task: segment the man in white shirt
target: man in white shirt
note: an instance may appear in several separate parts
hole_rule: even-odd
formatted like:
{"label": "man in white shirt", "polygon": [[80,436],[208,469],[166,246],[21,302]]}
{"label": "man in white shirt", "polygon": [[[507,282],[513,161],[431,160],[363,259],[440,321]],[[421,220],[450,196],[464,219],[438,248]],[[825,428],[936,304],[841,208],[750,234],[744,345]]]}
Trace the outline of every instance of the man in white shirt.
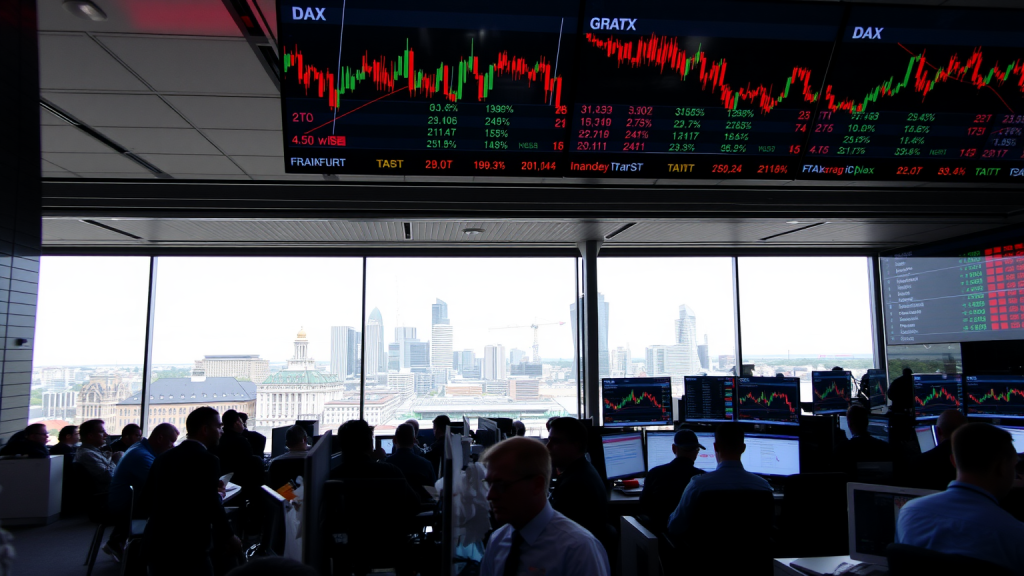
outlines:
{"label": "man in white shirt", "polygon": [[274,458],[272,461],[299,458],[305,458],[309,450],[307,433],[302,426],[294,425],[286,433],[286,444],[288,451]]}
{"label": "man in white shirt", "polygon": [[609,576],[610,568],[605,549],[587,530],[554,510],[548,502],[547,494],[551,476],[551,462],[546,446],[533,438],[514,437],[494,445],[484,454],[482,461],[487,469],[484,482],[488,490],[487,496],[496,521],[505,524],[493,532],[481,564],[480,576],[512,576],[542,574],[565,576]]}

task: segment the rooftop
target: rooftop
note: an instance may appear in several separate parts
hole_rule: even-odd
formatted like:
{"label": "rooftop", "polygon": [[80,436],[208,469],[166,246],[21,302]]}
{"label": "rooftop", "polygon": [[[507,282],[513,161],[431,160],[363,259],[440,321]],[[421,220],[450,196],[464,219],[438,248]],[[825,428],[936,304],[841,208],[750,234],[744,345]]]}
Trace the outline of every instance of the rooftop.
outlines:
{"label": "rooftop", "polygon": [[[206,403],[235,401],[242,402],[255,400],[256,396],[255,384],[251,382],[240,382],[232,377],[211,377],[202,382],[192,382],[190,378],[162,378],[150,383],[150,405]],[[118,403],[118,405],[139,405],[141,401],[141,393],[135,393]]]}

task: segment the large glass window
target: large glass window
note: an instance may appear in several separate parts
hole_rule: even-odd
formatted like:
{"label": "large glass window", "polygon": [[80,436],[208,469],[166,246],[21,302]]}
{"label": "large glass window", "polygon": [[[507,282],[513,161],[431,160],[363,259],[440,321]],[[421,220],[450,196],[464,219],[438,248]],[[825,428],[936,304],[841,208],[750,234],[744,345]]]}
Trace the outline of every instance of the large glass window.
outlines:
{"label": "large glass window", "polygon": [[731,258],[629,258],[607,257],[598,259],[600,372],[602,377],[671,376],[673,397],[683,396],[683,376],[702,374],[732,374],[736,362],[732,262]]}
{"label": "large glass window", "polygon": [[551,416],[577,415],[577,390],[574,367],[572,310],[575,291],[575,258],[370,258],[367,262],[365,345],[366,367],[365,418],[383,434],[408,418],[418,419],[425,430],[436,415],[447,414],[454,422],[466,417],[474,427],[476,417],[503,417],[524,421],[528,435],[546,436],[545,421]]}
{"label": "large glass window", "polygon": [[153,383],[150,390],[150,425],[168,421],[184,431],[185,418],[192,409],[208,404],[222,412],[232,409],[249,414],[248,427],[268,436],[268,451],[272,449],[272,428],[292,425],[297,420],[318,420],[321,429],[336,428],[344,420],[358,417],[359,373],[359,346],[362,281],[362,258],[224,258],[160,257],[158,263],[153,360]]}
{"label": "large glass window", "polygon": [[118,413],[132,409],[129,398],[141,389],[144,352],[150,259],[146,257],[65,257],[43,256],[41,260],[29,423],[45,422],[51,434],[50,443],[57,443],[57,432],[62,426],[96,418],[105,420],[108,434],[120,434]]}
{"label": "large glass window", "polygon": [[743,364],[754,364],[754,375],[772,376],[778,373],[801,378],[801,402],[811,402],[811,372],[840,366],[853,372],[854,378],[859,378],[870,368],[875,367],[872,342],[868,268],[871,260],[863,257],[749,257],[738,259]]}

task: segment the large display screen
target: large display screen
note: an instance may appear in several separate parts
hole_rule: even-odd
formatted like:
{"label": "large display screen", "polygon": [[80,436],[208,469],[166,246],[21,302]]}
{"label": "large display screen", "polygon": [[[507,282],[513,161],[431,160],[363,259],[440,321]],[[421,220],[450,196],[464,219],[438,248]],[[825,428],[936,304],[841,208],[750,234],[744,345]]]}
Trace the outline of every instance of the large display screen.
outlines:
{"label": "large display screen", "polygon": [[734,418],[734,394],[735,378],[731,376],[686,376],[684,380],[685,388],[685,416],[684,420],[694,422],[731,422]]}
{"label": "large display screen", "polygon": [[915,410],[916,418],[921,419],[937,418],[944,410],[961,410],[962,386],[962,376],[958,374],[914,374]]}
{"label": "large display screen", "polygon": [[604,427],[644,426],[653,425],[672,425],[673,413],[670,377],[652,377],[648,378],[602,378],[603,416]]}
{"label": "large display screen", "polygon": [[838,413],[845,413],[850,406],[852,383],[852,376],[850,371],[828,370],[830,371],[812,371],[812,411],[815,415]]}
{"label": "large display screen", "polygon": [[1016,375],[970,375],[964,377],[964,394],[967,412],[968,416],[977,416],[1020,419],[1024,418],[1024,376]]}
{"label": "large display screen", "polygon": [[1021,293],[1024,289],[1019,278],[1024,272],[1024,243],[1018,238],[997,236],[978,246],[942,246],[922,249],[880,258],[887,344],[918,344],[1024,338],[1021,311]]}
{"label": "large display screen", "polygon": [[326,0],[315,6],[279,1],[279,48],[282,62],[285,168],[290,173],[370,175],[453,175],[665,179],[683,181],[690,179],[1024,181],[1024,44],[1017,13],[1000,11],[719,1],[529,0],[508,4],[447,0],[426,4],[409,1]]}
{"label": "large display screen", "polygon": [[751,377],[742,377],[737,379],[736,391],[738,420],[770,424],[799,425],[799,378]]}

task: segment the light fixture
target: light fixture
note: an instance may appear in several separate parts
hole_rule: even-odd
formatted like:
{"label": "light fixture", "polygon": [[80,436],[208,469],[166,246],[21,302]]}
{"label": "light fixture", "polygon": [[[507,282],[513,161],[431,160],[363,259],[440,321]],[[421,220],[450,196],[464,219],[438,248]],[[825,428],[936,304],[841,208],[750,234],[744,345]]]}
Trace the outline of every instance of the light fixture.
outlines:
{"label": "light fixture", "polygon": [[786,224],[790,224],[793,225],[797,224],[801,224],[802,222],[797,220],[793,220],[791,221],[787,221]]}
{"label": "light fixture", "polygon": [[466,228],[462,230],[463,234],[469,236],[473,236],[482,234],[485,230],[481,228]]}
{"label": "light fixture", "polygon": [[93,21],[103,21],[107,19],[106,13],[94,3],[89,0],[65,0],[63,3],[64,8],[71,13],[81,18]]}

